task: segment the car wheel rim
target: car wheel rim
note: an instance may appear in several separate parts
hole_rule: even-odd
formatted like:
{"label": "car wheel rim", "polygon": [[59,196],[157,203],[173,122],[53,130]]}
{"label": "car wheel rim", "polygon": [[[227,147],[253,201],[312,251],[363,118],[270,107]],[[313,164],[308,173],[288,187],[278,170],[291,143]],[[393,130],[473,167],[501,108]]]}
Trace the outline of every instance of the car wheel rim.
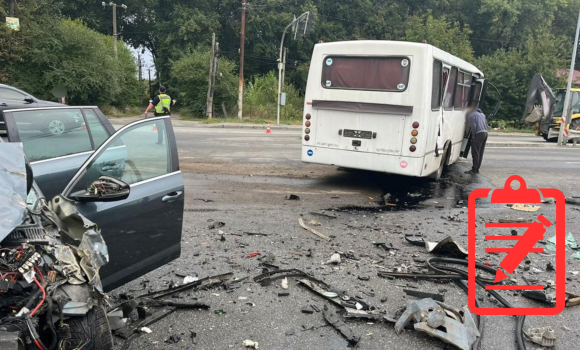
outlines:
{"label": "car wheel rim", "polygon": [[65,129],[64,123],[62,121],[58,120],[52,120],[49,124],[49,131],[53,134],[60,134],[64,133]]}

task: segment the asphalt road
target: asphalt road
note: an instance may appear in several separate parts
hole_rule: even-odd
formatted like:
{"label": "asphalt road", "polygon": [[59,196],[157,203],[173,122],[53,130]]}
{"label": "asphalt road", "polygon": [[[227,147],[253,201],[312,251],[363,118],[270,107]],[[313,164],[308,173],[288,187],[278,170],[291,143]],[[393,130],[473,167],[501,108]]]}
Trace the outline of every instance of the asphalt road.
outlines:
{"label": "asphalt road", "polygon": [[[359,296],[382,313],[394,313],[414,298],[405,295],[402,289],[412,287],[444,294],[448,304],[458,308],[467,305],[467,296],[455,284],[408,280],[392,280],[376,277],[380,270],[425,271],[424,261],[432,256],[423,248],[407,244],[405,234],[435,242],[449,236],[467,248],[467,197],[473,189],[501,187],[510,174],[521,174],[531,187],[557,187],[568,196],[579,195],[580,150],[534,147],[487,148],[481,176],[472,177],[462,173],[469,167],[469,160],[452,166],[441,183],[316,165],[305,165],[300,162],[300,134],[293,130],[276,130],[267,135],[262,130],[209,128],[177,124],[175,128],[186,185],[186,203],[181,258],[113,292],[111,298],[116,301],[120,293],[138,295],[147,291],[167,288],[169,283],[181,283],[184,275],[204,277],[232,271],[237,278],[249,277],[234,290],[216,289],[182,293],[178,301],[197,299],[212,306],[210,311],[179,311],[150,326],[153,332],[140,336],[129,349],[244,349],[242,342],[247,339],[260,342],[259,349],[348,349],[348,344],[338,332],[326,324],[321,313],[305,314],[300,311],[311,304],[337,312],[336,307],[289,279],[289,290],[282,290],[279,280],[266,287],[255,283],[251,279],[262,272],[261,260],[246,257],[255,251],[282,269],[298,268],[353,296]],[[449,345],[416,331],[394,332],[392,324],[348,319],[347,325],[361,337],[358,349],[451,349]],[[553,327],[558,338],[556,349],[576,349],[580,335],[580,306],[568,308],[558,316],[532,316],[527,318],[525,327]],[[481,349],[517,349],[514,342],[515,318],[510,316],[486,316]],[[546,270],[547,262],[555,264],[554,254],[529,254],[531,269],[519,268],[510,277],[519,285],[536,278],[541,285],[555,279],[555,272]],[[539,214],[516,211],[505,206],[484,201],[478,204],[478,227],[483,228],[483,222],[496,222],[501,218],[534,218]],[[578,277],[580,262],[571,258],[571,250],[566,255],[567,291],[580,292]],[[477,239],[475,255],[495,267],[503,259],[500,254],[485,254],[484,247],[500,247],[495,243]],[[580,218],[578,207],[567,206],[566,228],[580,241],[577,222]],[[546,307],[512,292],[499,292],[515,306]],[[297,222],[299,218],[332,239],[327,242],[302,229]],[[542,204],[539,213],[551,219],[555,216],[555,204]],[[479,289],[478,295],[485,307],[498,307],[493,299]],[[342,252],[342,262],[337,265],[327,264],[331,254]],[[396,250],[386,250],[372,244],[378,242],[391,243]],[[207,228],[214,221],[224,222],[225,226],[218,229]],[[178,335],[182,340],[175,344],[165,342],[172,335]],[[300,201],[285,200],[291,194],[299,195]],[[553,231],[548,231],[544,239],[553,236]],[[528,342],[528,349],[540,349]],[[332,218],[312,213],[323,213],[337,218]],[[119,350],[123,342],[116,338]]]}

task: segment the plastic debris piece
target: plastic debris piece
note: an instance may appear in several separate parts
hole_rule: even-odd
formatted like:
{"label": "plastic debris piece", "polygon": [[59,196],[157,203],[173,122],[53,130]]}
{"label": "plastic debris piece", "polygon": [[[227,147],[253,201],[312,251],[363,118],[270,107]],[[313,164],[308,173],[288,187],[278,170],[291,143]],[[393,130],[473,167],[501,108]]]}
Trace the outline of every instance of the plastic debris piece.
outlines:
{"label": "plastic debris piece", "polygon": [[527,340],[542,346],[545,347],[554,347],[556,342],[556,338],[554,330],[548,327],[542,327],[538,328],[530,328],[523,332]]}
{"label": "plastic debris piece", "polygon": [[291,194],[285,198],[288,200],[300,200],[300,197],[297,195]]}
{"label": "plastic debris piece", "polygon": [[199,280],[199,278],[197,277],[190,276],[186,276],[183,281],[183,284],[186,284],[194,282]]}
{"label": "plastic debris piece", "polygon": [[331,256],[329,261],[328,262],[328,263],[335,264],[340,264],[341,262],[341,258],[340,254],[336,253]]}
{"label": "plastic debris piece", "polygon": [[528,205],[520,203],[516,203],[511,206],[511,209],[519,211],[528,212],[537,212],[537,211],[542,208],[539,206]]}
{"label": "plastic debris piece", "polygon": [[254,349],[258,349],[259,347],[259,343],[251,340],[244,340],[241,344],[247,348]]}
{"label": "plastic debris piece", "polygon": [[150,328],[146,327],[141,327],[140,330],[140,332],[149,334],[153,332],[152,331]]}
{"label": "plastic debris piece", "polygon": [[320,226],[323,225],[319,222],[313,219],[312,218],[309,222],[310,225],[315,226]]}
{"label": "plastic debris piece", "polygon": [[438,242],[431,242],[425,241],[425,247],[429,253],[447,255],[453,255],[458,256],[464,258],[468,256],[468,251],[453,240],[452,236],[448,236],[448,237]]}
{"label": "plastic debris piece", "polygon": [[331,239],[329,237],[307,226],[304,222],[302,218],[299,218],[298,221],[300,226],[304,229],[314,234],[320,238],[321,238],[328,241]]}
{"label": "plastic debris piece", "polygon": [[323,314],[326,322],[340,332],[343,337],[352,345],[356,345],[360,340],[360,336],[356,335],[336,314],[325,311]]}
{"label": "plastic debris piece", "polygon": [[261,254],[257,251],[254,251],[246,255],[246,258],[254,258],[259,256]]}
{"label": "plastic debris piece", "polygon": [[283,289],[287,289],[289,288],[288,281],[287,277],[285,277],[281,282],[281,286]]}

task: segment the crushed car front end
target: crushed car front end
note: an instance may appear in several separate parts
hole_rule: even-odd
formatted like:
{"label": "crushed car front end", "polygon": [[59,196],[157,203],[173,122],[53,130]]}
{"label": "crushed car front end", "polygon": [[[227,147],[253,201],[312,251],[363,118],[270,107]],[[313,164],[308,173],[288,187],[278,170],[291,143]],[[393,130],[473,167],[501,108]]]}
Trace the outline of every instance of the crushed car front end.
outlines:
{"label": "crushed car front end", "polygon": [[108,262],[107,247],[97,226],[74,210],[74,203],[69,203],[66,223],[59,214],[51,209],[38,188],[30,182],[31,173],[26,171],[25,159],[21,144],[0,143],[0,213],[0,322],[0,349],[20,350],[25,349],[112,349],[112,340],[105,312],[106,297],[102,290],[98,269]]}

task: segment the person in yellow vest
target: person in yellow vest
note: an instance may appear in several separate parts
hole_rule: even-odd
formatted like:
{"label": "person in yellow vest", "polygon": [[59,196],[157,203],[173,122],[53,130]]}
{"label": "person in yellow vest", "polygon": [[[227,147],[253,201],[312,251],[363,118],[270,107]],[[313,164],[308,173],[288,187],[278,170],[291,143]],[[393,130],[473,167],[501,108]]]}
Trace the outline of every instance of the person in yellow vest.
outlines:
{"label": "person in yellow vest", "polygon": [[[159,94],[151,101],[146,110],[144,114],[146,119],[150,110],[154,109],[154,116],[160,116],[171,115],[170,109],[173,104],[174,106],[177,100],[172,100],[170,96],[166,94],[166,88],[162,85],[160,85],[159,90]],[[157,124],[158,136],[158,144],[163,144],[163,133],[164,127],[162,127],[162,123]]]}

